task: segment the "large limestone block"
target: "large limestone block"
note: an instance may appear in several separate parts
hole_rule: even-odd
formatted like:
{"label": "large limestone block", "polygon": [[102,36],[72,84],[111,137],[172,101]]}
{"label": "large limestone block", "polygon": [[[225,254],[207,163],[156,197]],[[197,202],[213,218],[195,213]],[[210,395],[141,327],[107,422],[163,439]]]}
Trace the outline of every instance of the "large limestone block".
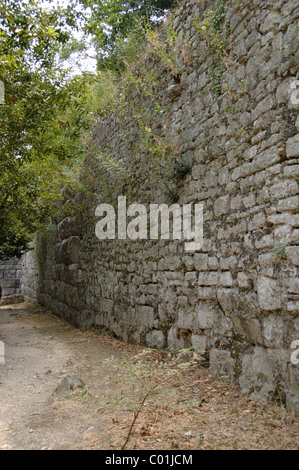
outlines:
{"label": "large limestone block", "polygon": [[250,395],[254,399],[262,401],[266,401],[275,390],[275,382],[273,370],[271,362],[269,359],[268,354],[266,349],[258,346],[255,349],[253,354],[247,354],[243,357],[242,364],[242,373],[239,380],[240,385],[243,392]]}
{"label": "large limestone block", "polygon": [[55,254],[57,263],[68,264],[75,264],[79,262],[80,244],[80,240],[78,236],[73,236],[56,245]]}
{"label": "large limestone block", "polygon": [[259,307],[263,310],[270,311],[276,310],[281,308],[281,288],[277,280],[264,276],[259,276],[257,280],[257,291]]}

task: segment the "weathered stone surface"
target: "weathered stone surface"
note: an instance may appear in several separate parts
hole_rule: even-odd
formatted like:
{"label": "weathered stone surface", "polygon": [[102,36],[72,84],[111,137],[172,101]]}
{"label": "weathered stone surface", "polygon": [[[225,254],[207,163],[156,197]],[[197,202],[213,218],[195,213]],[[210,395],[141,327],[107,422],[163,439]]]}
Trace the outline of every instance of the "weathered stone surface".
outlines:
{"label": "weathered stone surface", "polygon": [[82,389],[84,388],[84,384],[82,380],[77,376],[73,375],[67,375],[67,376],[63,378],[63,379],[55,390],[54,394],[60,396],[69,396],[73,393],[78,389]]}
{"label": "weathered stone surface", "polygon": [[288,373],[288,384],[286,396],[286,402],[288,409],[293,410],[298,414],[299,414],[299,375],[298,366],[295,366],[291,364],[289,364]]}
{"label": "weathered stone surface", "polygon": [[228,351],[217,349],[212,349],[210,352],[210,369],[212,374],[226,380],[233,382],[234,378],[234,374],[235,360],[231,356],[230,352]]}
{"label": "weathered stone surface", "polygon": [[298,266],[299,266],[299,246],[291,246],[286,248],[285,250],[287,258],[290,260],[293,265]]}
{"label": "weathered stone surface", "polygon": [[262,276],[257,277],[257,291],[259,307],[263,310],[271,311],[279,309],[281,306],[281,288],[277,280],[268,277]]}
{"label": "weathered stone surface", "polygon": [[250,287],[250,283],[247,274],[243,272],[239,272],[237,276],[238,287],[239,286],[241,288],[248,288]]}
{"label": "weathered stone surface", "polygon": [[229,196],[222,196],[215,201],[214,208],[214,212],[216,216],[223,215],[221,214],[226,214],[229,210]]}
{"label": "weathered stone surface", "polygon": [[154,324],[155,313],[153,308],[149,306],[137,306],[136,309],[136,319],[137,323],[143,325],[148,328],[153,328]]}
{"label": "weathered stone surface", "polygon": [[276,95],[277,102],[280,104],[281,103],[288,104],[290,100],[291,96],[291,95],[294,90],[291,86],[295,79],[295,77],[288,77],[288,78],[282,81],[277,88]]}
{"label": "weathered stone surface", "polygon": [[288,158],[297,157],[299,157],[299,134],[296,135],[288,140],[287,142],[286,153]]}
{"label": "weathered stone surface", "polygon": [[207,344],[207,337],[204,335],[199,335],[193,334],[191,338],[191,342],[194,349],[196,353],[200,354],[204,354],[206,350]]}
{"label": "weathered stone surface", "polygon": [[169,348],[172,351],[178,351],[187,347],[190,347],[190,342],[182,335],[180,335],[178,330],[176,326],[172,326],[169,330],[167,340]]}
{"label": "weathered stone surface", "polygon": [[261,228],[265,226],[266,220],[265,214],[261,212],[261,213],[254,215],[248,226],[249,230],[255,230],[259,228]]}
{"label": "weathered stone surface", "polygon": [[288,333],[289,327],[288,329],[288,324],[284,321],[283,317],[275,315],[270,315],[263,319],[263,334],[265,346],[272,348],[281,348],[288,347],[290,340]]}
{"label": "weathered stone surface", "polygon": [[[168,48],[173,60],[163,60],[152,51],[136,65],[137,87],[132,83],[125,91],[123,105],[99,119],[91,135],[96,149],[122,162],[133,182],[128,189],[128,203],[165,203],[174,199],[177,204],[202,203],[204,210],[204,235],[202,251],[185,252],[183,240],[97,240],[94,233],[94,205],[89,206],[84,218],[84,231],[79,233],[79,216],[62,220],[35,259],[36,251],[25,256],[25,274],[21,286],[26,297],[37,299],[57,314],[79,326],[106,328],[124,340],[175,350],[193,346],[196,351],[210,353],[212,371],[230,379],[239,375],[243,390],[263,399],[282,385],[289,407],[296,408],[296,392],[287,391],[292,382],[297,387],[293,369],[287,373],[287,349],[299,333],[298,317],[299,295],[297,282],[299,261],[298,130],[297,107],[291,103],[292,84],[298,75],[297,39],[293,26],[295,9],[290,15],[290,1],[278,1],[274,12],[263,2],[253,1],[239,11],[231,0],[224,2],[228,9],[225,20],[231,27],[223,78],[223,92],[218,97],[211,72],[213,59],[203,38],[195,31],[192,19],[213,7],[212,2],[188,1],[174,13],[174,49]],[[95,198],[114,202],[125,188],[110,177],[102,184],[103,172],[95,167],[94,176],[98,189]],[[165,143],[167,158],[152,156]],[[88,157],[84,163],[90,169],[94,163]],[[0,284],[5,277],[0,265]],[[237,358],[230,351],[239,351]],[[146,138],[141,128],[147,130]]]}
{"label": "weathered stone surface", "polygon": [[66,265],[71,264],[75,264],[79,262],[80,240],[78,236],[72,236],[67,239],[56,245],[56,259],[58,263],[65,263]]}
{"label": "weathered stone surface", "polygon": [[17,295],[21,293],[21,278],[23,273],[22,268],[22,261],[16,258],[12,258],[4,261],[0,261],[0,297],[5,298],[6,296]]}
{"label": "weathered stone surface", "polygon": [[288,282],[288,292],[289,292],[293,294],[299,294],[299,279],[293,278],[295,279],[290,279]]}
{"label": "weathered stone surface", "polygon": [[248,354],[243,357],[242,364],[242,372],[239,381],[242,391],[248,394],[254,399],[264,401],[268,400],[273,392],[275,391],[275,383],[272,365],[268,357],[267,350],[258,346],[255,349],[253,354]]}
{"label": "weathered stone surface", "polygon": [[167,90],[167,94],[170,99],[173,100],[177,98],[181,95],[182,90],[181,85],[177,84],[178,85],[170,85]]}
{"label": "weathered stone surface", "polygon": [[166,342],[165,336],[162,331],[157,330],[153,330],[146,334],[146,342],[147,346],[151,348],[162,349],[166,346]]}
{"label": "weathered stone surface", "polygon": [[207,271],[208,269],[208,255],[203,253],[195,253],[194,258],[194,263],[195,269],[197,269],[199,271]]}

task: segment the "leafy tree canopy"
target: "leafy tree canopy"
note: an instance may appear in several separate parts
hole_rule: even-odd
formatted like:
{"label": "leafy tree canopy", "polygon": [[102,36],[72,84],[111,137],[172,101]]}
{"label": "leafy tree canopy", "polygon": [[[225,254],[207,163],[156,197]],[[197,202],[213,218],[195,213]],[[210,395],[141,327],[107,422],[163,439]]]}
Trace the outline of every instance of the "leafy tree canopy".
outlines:
{"label": "leafy tree canopy", "polygon": [[136,44],[144,39],[144,28],[161,23],[161,18],[165,16],[166,11],[176,4],[177,0],[104,0],[78,0],[90,14],[86,17],[85,31],[91,35],[97,52],[98,66],[99,70],[111,70],[120,73],[125,67],[123,57],[123,46],[125,41],[133,34]]}
{"label": "leafy tree canopy", "polygon": [[54,201],[58,199],[61,186],[65,180],[65,164],[83,151],[80,138],[90,125],[90,118],[85,106],[90,82],[88,74],[82,77],[69,77],[67,71],[58,67],[56,58],[62,46],[69,42],[71,28],[76,27],[76,12],[70,5],[66,8],[42,8],[39,1],[0,0],[0,80],[4,83],[5,95],[4,104],[0,104],[0,258],[20,255],[28,245],[32,235],[39,225],[52,215],[55,209]]}
{"label": "leafy tree canopy", "polygon": [[[72,175],[72,167],[84,155],[86,148],[84,141],[92,125],[97,108],[115,88],[115,82],[110,80],[110,74],[118,76],[125,68],[125,54],[133,54],[144,37],[144,30],[150,25],[158,24],[176,0],[66,0],[61,7],[49,0],[0,0],[0,85],[4,84],[5,94],[4,103],[0,104],[0,258],[19,256],[27,248],[33,233],[55,214],[62,187]],[[84,51],[87,46],[83,37],[75,33],[81,29],[91,38],[96,50],[99,73],[83,72],[74,76],[65,69],[65,65],[72,54]]]}

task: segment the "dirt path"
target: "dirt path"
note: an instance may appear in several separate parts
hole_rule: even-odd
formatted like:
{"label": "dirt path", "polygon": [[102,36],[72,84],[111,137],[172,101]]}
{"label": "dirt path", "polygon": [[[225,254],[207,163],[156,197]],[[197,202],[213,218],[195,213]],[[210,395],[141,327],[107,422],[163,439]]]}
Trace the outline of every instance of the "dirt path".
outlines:
{"label": "dirt path", "polygon": [[[140,347],[127,345],[102,334],[77,330],[41,308],[23,304],[0,307],[0,340],[5,343],[6,362],[0,366],[0,450],[21,449],[120,449],[124,442],[137,407],[140,388],[136,382],[128,380],[127,372],[117,365],[115,369],[108,359],[128,357],[141,351]],[[193,367],[186,374],[183,370],[159,388],[159,393],[149,398],[130,437],[128,449],[257,449],[295,449],[299,447],[299,423],[293,414],[275,406],[254,402],[241,395],[237,388],[213,379],[206,370]],[[69,396],[58,396],[54,392],[65,376],[76,375],[85,383],[85,389],[77,389]],[[164,353],[155,352],[152,357],[153,362],[152,371]],[[148,380],[145,367],[143,377],[144,382]],[[135,371],[132,365],[133,377]]]}
{"label": "dirt path", "polygon": [[[41,309],[26,305],[13,305],[0,308],[0,340],[5,343],[6,365],[0,365],[0,390],[1,396],[0,419],[0,449],[55,449],[90,448],[92,439],[96,438],[98,444],[108,418],[111,424],[109,413],[106,418],[103,414],[96,416],[99,406],[97,397],[107,394],[107,378],[109,372],[102,362],[112,355],[118,355],[122,347],[116,349],[109,339],[101,341],[94,335],[76,330]],[[68,375],[75,375],[81,378],[87,386],[93,399],[93,409],[88,409],[91,400],[79,400],[76,392],[71,399],[57,396],[53,393],[63,378]],[[109,445],[109,436],[106,434],[103,444],[103,448]],[[78,390],[80,399],[82,391]]]}

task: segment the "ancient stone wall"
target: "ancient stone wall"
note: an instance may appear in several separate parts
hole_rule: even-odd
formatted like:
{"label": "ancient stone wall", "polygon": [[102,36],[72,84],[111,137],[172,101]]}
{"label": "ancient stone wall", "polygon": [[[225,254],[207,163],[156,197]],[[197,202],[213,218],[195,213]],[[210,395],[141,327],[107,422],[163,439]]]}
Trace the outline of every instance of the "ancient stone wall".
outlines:
{"label": "ancient stone wall", "polygon": [[16,258],[13,258],[8,260],[0,262],[0,297],[3,298],[10,295],[21,294],[21,286],[20,282],[22,274],[22,261]]}
{"label": "ancient stone wall", "polygon": [[[21,262],[22,262],[22,268],[23,274],[21,278],[21,290],[26,300],[34,303],[38,303],[38,297],[40,289],[39,279],[40,277],[40,265],[38,261],[38,254],[36,250],[32,249],[23,255]],[[31,247],[34,248],[34,242]]]}
{"label": "ancient stone wall", "polygon": [[[106,329],[123,339],[158,348],[168,347],[173,350],[192,347],[208,361],[212,373],[239,383],[243,391],[258,399],[274,398],[285,402],[289,408],[299,410],[299,366],[291,362],[291,343],[299,338],[299,218],[298,214],[299,142],[298,100],[294,94],[299,65],[297,29],[299,10],[299,1],[242,0],[226,2],[224,25],[227,29],[225,52],[218,54],[217,45],[221,48],[221,29],[216,29],[214,39],[205,35],[214,1],[187,1],[174,12],[170,20],[175,52],[165,57],[167,49],[154,44],[156,55],[149,51],[143,62],[145,70],[155,72],[154,84],[148,94],[137,78],[134,89],[123,90],[124,102],[99,120],[93,138],[97,149],[125,163],[135,177],[127,199],[140,203],[163,202],[163,194],[172,195],[177,203],[201,202],[204,206],[204,242],[201,252],[185,253],[183,242],[156,240],[97,240],[94,233],[94,209],[103,199],[103,186],[90,186],[97,199],[87,212],[89,220],[85,226],[80,223],[79,216],[65,218],[57,226],[56,236],[43,243],[39,276],[38,300],[54,312],[81,327]],[[161,174],[155,179],[159,167],[166,171],[164,194]],[[115,195],[124,195],[124,186],[116,187],[110,182]],[[155,143],[162,148],[160,156],[152,156]],[[145,117],[145,110],[155,109],[149,117]],[[31,267],[32,253],[25,265]],[[98,166],[92,166],[95,179]],[[25,280],[23,286],[33,286]]]}

